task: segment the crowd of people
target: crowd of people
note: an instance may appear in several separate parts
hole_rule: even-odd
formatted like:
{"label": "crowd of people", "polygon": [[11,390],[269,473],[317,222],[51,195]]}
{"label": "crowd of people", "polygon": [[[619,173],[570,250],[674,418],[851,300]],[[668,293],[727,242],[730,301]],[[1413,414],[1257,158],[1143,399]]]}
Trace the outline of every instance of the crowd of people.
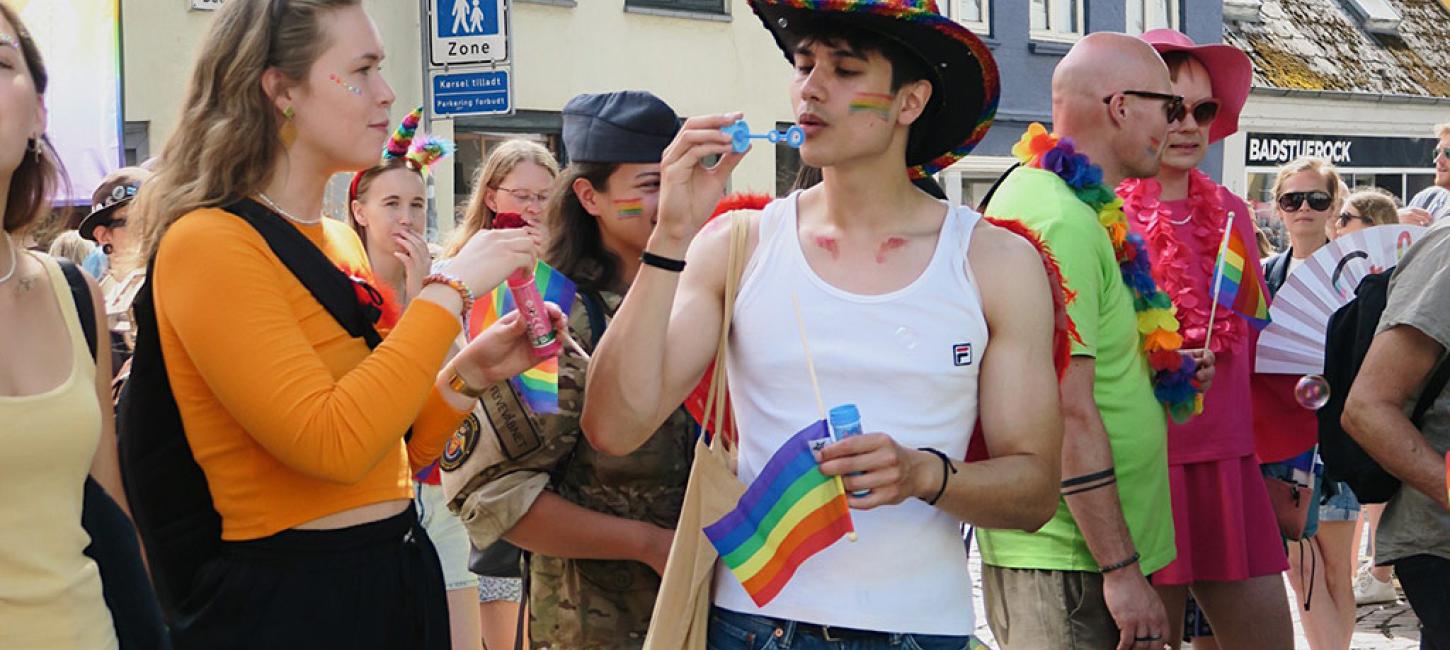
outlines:
{"label": "crowd of people", "polygon": [[[1088,34],[1070,49],[1052,75],[1052,128],[1034,123],[1012,150],[1018,160],[977,207],[950,205],[931,176],[969,153],[990,128],[1003,84],[988,47],[925,0],[749,0],[792,69],[788,96],[804,135],[798,186],[785,197],[726,195],[732,171],[747,156],[725,131],[741,113],[680,118],[664,100],[644,90],[578,95],[561,108],[564,166],[542,145],[514,139],[489,150],[449,242],[426,241],[427,174],[452,146],[421,131],[416,110],[394,130],[382,39],[360,0],[230,0],[216,15],[193,68],[179,122],[157,159],[106,176],[78,227],[36,245],[65,172],[46,135],[46,69],[31,33],[0,0],[0,422],[0,649],[468,648],[973,648],[983,620],[1001,649],[1294,648],[1293,607],[1312,650],[1348,650],[1359,604],[1396,601],[1396,579],[1421,623],[1421,648],[1450,650],[1450,406],[1438,368],[1450,344],[1450,230],[1450,122],[1436,129],[1435,183],[1403,206],[1384,189],[1347,186],[1329,161],[1304,157],[1280,167],[1272,194],[1290,246],[1271,251],[1246,202],[1201,170],[1210,146],[1237,132],[1254,71],[1243,52],[1169,31]],[[1393,270],[1372,343],[1343,402],[1343,430],[1400,485],[1384,503],[1366,503],[1319,458],[1322,421],[1296,397],[1298,377],[1254,372],[1261,315],[1217,305],[1227,242],[1249,242],[1237,290],[1272,297],[1308,258],[1338,237],[1394,223],[1429,227]],[[792,571],[768,599],[724,569],[694,523],[727,495],[774,479],[776,453],[802,426],[825,418],[825,400],[855,404],[868,432],[827,443],[813,454],[851,508],[853,538],[789,560]],[[503,314],[492,289],[537,272],[573,288],[565,303]],[[538,318],[554,329],[557,408],[538,408],[516,377],[539,364]],[[333,175],[348,174],[347,215],[323,215],[323,194]],[[974,611],[970,553],[980,555],[985,611]]]}

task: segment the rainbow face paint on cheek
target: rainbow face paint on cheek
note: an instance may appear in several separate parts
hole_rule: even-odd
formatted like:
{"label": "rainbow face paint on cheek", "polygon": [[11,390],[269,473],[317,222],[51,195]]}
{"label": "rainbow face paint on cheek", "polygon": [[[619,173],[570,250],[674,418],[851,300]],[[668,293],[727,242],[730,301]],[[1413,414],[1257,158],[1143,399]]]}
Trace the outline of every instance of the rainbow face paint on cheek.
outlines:
{"label": "rainbow face paint on cheek", "polygon": [[613,201],[617,218],[622,220],[642,217],[644,212],[644,208],[642,200],[638,198],[630,198]]}
{"label": "rainbow face paint on cheek", "polygon": [[856,93],[849,105],[850,112],[867,112],[875,114],[883,119],[889,119],[894,100],[894,95],[881,93]]}
{"label": "rainbow face paint on cheek", "polygon": [[348,92],[356,96],[362,96],[363,93],[361,89],[350,84],[335,74],[330,74],[328,78]]}

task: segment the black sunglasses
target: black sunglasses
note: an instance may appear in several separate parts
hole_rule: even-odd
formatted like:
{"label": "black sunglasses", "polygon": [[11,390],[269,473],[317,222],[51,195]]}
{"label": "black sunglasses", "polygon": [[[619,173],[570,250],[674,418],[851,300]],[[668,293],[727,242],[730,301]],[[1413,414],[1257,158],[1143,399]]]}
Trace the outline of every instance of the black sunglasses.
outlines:
{"label": "black sunglasses", "polygon": [[1303,203],[1307,202],[1311,210],[1322,211],[1328,209],[1332,202],[1332,196],[1325,191],[1312,191],[1308,192],[1289,192],[1280,195],[1277,200],[1279,208],[1286,212],[1292,212],[1298,210]]}
{"label": "black sunglasses", "polygon": [[1160,100],[1164,102],[1167,119],[1170,124],[1182,120],[1187,113],[1182,96],[1147,91],[1125,90],[1108,96],[1102,99],[1104,104],[1110,104],[1113,98],[1118,94],[1133,96],[1149,99]]}
{"label": "black sunglasses", "polygon": [[1205,99],[1187,108],[1187,113],[1192,115],[1199,126],[1206,126],[1212,123],[1216,118],[1220,109],[1220,102],[1216,99]]}
{"label": "black sunglasses", "polygon": [[1353,221],[1359,221],[1371,226],[1375,223],[1370,219],[1360,215],[1355,215],[1345,212],[1339,215],[1338,220],[1339,226],[1342,227],[1346,226]]}

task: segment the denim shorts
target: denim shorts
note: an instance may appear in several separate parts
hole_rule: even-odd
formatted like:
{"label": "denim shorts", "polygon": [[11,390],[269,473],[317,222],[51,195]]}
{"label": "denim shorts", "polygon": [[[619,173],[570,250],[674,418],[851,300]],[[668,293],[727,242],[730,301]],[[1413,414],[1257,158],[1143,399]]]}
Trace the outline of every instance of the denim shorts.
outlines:
{"label": "denim shorts", "polygon": [[986,647],[971,636],[950,636],[915,634],[882,633],[871,638],[854,638],[838,641],[830,641],[815,633],[797,629],[797,622],[741,613],[715,607],[711,610],[707,644],[707,650],[974,650]]}
{"label": "denim shorts", "polygon": [[[1261,471],[1267,477],[1293,482],[1294,467],[1289,462],[1276,462],[1260,465]],[[1307,539],[1313,536],[1317,531],[1320,515],[1320,507],[1309,507],[1303,539]],[[1314,487],[1310,503],[1315,504],[1320,503],[1322,492],[1322,478],[1315,472],[1313,481]]]}
{"label": "denim shorts", "polygon": [[1343,482],[1336,483],[1337,492],[1323,501],[1319,509],[1319,521],[1335,521],[1348,522],[1357,520],[1361,509],[1361,505],[1351,488]]}

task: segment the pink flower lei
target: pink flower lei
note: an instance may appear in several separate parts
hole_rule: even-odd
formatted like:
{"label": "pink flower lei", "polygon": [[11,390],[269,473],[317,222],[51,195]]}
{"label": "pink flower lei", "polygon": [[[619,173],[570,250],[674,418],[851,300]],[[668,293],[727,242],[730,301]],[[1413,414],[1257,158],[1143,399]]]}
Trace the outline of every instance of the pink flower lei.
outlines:
{"label": "pink flower lei", "polygon": [[[1160,204],[1161,184],[1155,179],[1128,179],[1116,189],[1125,202],[1125,210],[1143,229],[1152,261],[1152,274],[1156,282],[1171,297],[1181,324],[1186,348],[1201,347],[1205,341],[1212,298],[1209,288],[1227,219],[1219,185],[1203,172],[1193,168],[1189,174],[1188,200],[1191,236],[1188,241],[1180,240],[1175,225],[1169,222],[1169,213]],[[1247,328],[1242,319],[1229,309],[1218,309],[1213,322],[1214,332],[1211,348],[1216,355],[1235,349],[1247,334]],[[1195,263],[1201,267],[1203,282],[1192,281],[1188,269]]]}

